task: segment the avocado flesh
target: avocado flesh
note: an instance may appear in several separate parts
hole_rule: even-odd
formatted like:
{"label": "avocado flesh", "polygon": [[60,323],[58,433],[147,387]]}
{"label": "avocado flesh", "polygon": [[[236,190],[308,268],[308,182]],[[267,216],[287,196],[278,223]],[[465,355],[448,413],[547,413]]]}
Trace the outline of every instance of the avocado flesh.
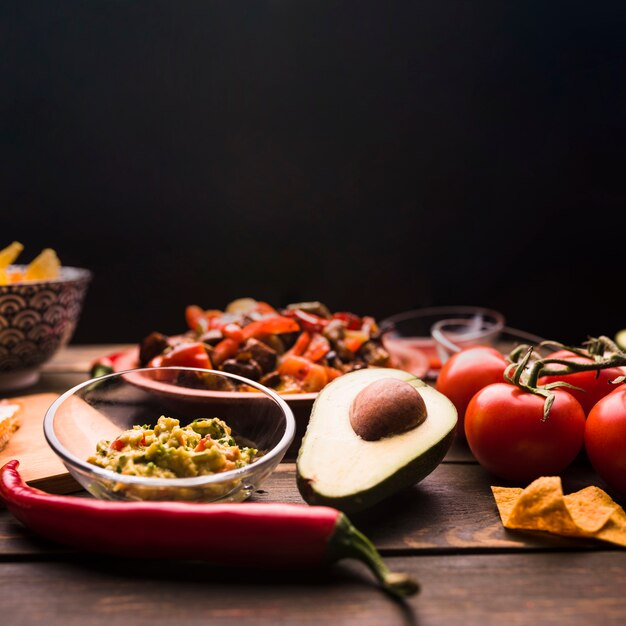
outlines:
{"label": "avocado flesh", "polygon": [[[324,504],[351,513],[366,509],[401,489],[415,484],[434,470],[444,457],[452,442],[457,421],[457,411],[446,397],[411,374],[400,370],[381,368],[374,368],[356,371],[338,378],[321,391],[314,404],[309,423],[297,460],[297,479],[300,493],[309,504]],[[405,381],[417,388],[426,404],[427,416],[423,423],[412,430],[375,441],[365,441],[356,434],[350,425],[349,411],[353,398],[369,384],[383,378],[397,378]]]}

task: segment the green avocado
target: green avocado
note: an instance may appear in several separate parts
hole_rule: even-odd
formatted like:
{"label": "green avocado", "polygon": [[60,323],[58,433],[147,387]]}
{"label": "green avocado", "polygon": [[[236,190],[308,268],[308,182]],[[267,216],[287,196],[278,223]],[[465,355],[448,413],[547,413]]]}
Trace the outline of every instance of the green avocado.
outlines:
{"label": "green avocado", "polygon": [[[453,440],[457,422],[457,411],[448,398],[408,372],[386,368],[369,368],[352,372],[337,378],[319,393],[313,406],[308,426],[297,458],[297,484],[302,497],[310,504],[331,506],[347,513],[354,513],[367,509],[396,492],[417,483],[431,473],[443,459]],[[392,378],[407,382],[418,391],[426,406],[426,418],[408,430],[373,440],[366,440],[356,434],[351,424],[351,407],[356,396],[374,382]]]}

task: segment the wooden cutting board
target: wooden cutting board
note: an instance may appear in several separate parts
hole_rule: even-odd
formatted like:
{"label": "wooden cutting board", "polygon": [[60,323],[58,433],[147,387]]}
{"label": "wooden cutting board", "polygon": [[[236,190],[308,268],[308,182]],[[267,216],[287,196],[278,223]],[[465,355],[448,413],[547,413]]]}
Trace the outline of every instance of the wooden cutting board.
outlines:
{"label": "wooden cutting board", "polygon": [[20,403],[23,408],[20,413],[21,425],[11,438],[8,444],[0,453],[0,467],[13,458],[20,462],[19,472],[28,484],[51,493],[71,493],[81,489],[77,482],[73,479],[58,457],[49,446],[44,436],[43,429],[43,421],[46,411],[58,395],[51,393],[42,393],[6,399],[10,402]]}

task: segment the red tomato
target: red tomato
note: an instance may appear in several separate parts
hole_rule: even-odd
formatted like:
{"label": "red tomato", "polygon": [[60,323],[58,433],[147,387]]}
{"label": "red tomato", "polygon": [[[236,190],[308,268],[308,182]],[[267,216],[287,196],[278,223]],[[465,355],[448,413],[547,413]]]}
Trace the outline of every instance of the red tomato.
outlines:
{"label": "red tomato", "polygon": [[508,363],[504,356],[494,348],[483,346],[474,346],[465,349],[449,358],[441,369],[436,382],[436,389],[448,397],[456,407],[459,421],[458,432],[464,434],[463,427],[465,412],[472,397],[480,390],[490,384],[503,382],[503,375]]}
{"label": "red tomato", "polygon": [[470,449],[480,464],[494,474],[502,478],[526,483],[544,475],[558,475],[573,461],[580,450],[584,441],[585,416],[582,407],[571,395],[561,390],[554,390],[555,398],[547,420],[542,421],[545,397],[527,392],[511,384],[497,383],[483,388],[471,400],[465,414],[465,432]]}
{"label": "red tomato", "polygon": [[593,407],[588,416],[585,431],[585,446],[588,457],[594,468],[603,480],[612,488],[626,496],[626,384],[622,384],[611,393],[603,398]]}
{"label": "red tomato", "polygon": [[[563,381],[580,388],[585,391],[562,388],[578,400],[587,415],[598,401],[616,388],[609,382],[624,374],[619,368],[607,368],[598,372],[594,371],[579,372],[567,375],[557,376],[542,376],[538,382],[542,385],[558,381]],[[548,358],[557,358],[578,363],[592,363],[592,359],[578,356],[566,350],[560,350],[548,356]],[[550,369],[563,369],[559,364],[547,364]]]}

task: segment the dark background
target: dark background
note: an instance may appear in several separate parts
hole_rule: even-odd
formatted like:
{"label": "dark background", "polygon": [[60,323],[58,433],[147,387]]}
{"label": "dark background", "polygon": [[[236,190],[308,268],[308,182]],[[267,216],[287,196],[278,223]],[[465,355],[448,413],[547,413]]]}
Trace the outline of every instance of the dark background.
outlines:
{"label": "dark background", "polygon": [[299,299],[321,299],[334,309],[385,316],[430,304],[475,304],[501,309],[510,325],[569,342],[624,328],[624,223],[626,155],[626,7],[623,3],[465,2],[180,1],[0,2],[0,247],[17,238],[27,246],[21,260],[28,261],[44,246],[54,246],[65,264],[88,267],[95,273],[74,342],[136,341],[155,328],[171,334],[183,330],[186,303],[217,309],[238,296],[254,296],[280,306]]}

